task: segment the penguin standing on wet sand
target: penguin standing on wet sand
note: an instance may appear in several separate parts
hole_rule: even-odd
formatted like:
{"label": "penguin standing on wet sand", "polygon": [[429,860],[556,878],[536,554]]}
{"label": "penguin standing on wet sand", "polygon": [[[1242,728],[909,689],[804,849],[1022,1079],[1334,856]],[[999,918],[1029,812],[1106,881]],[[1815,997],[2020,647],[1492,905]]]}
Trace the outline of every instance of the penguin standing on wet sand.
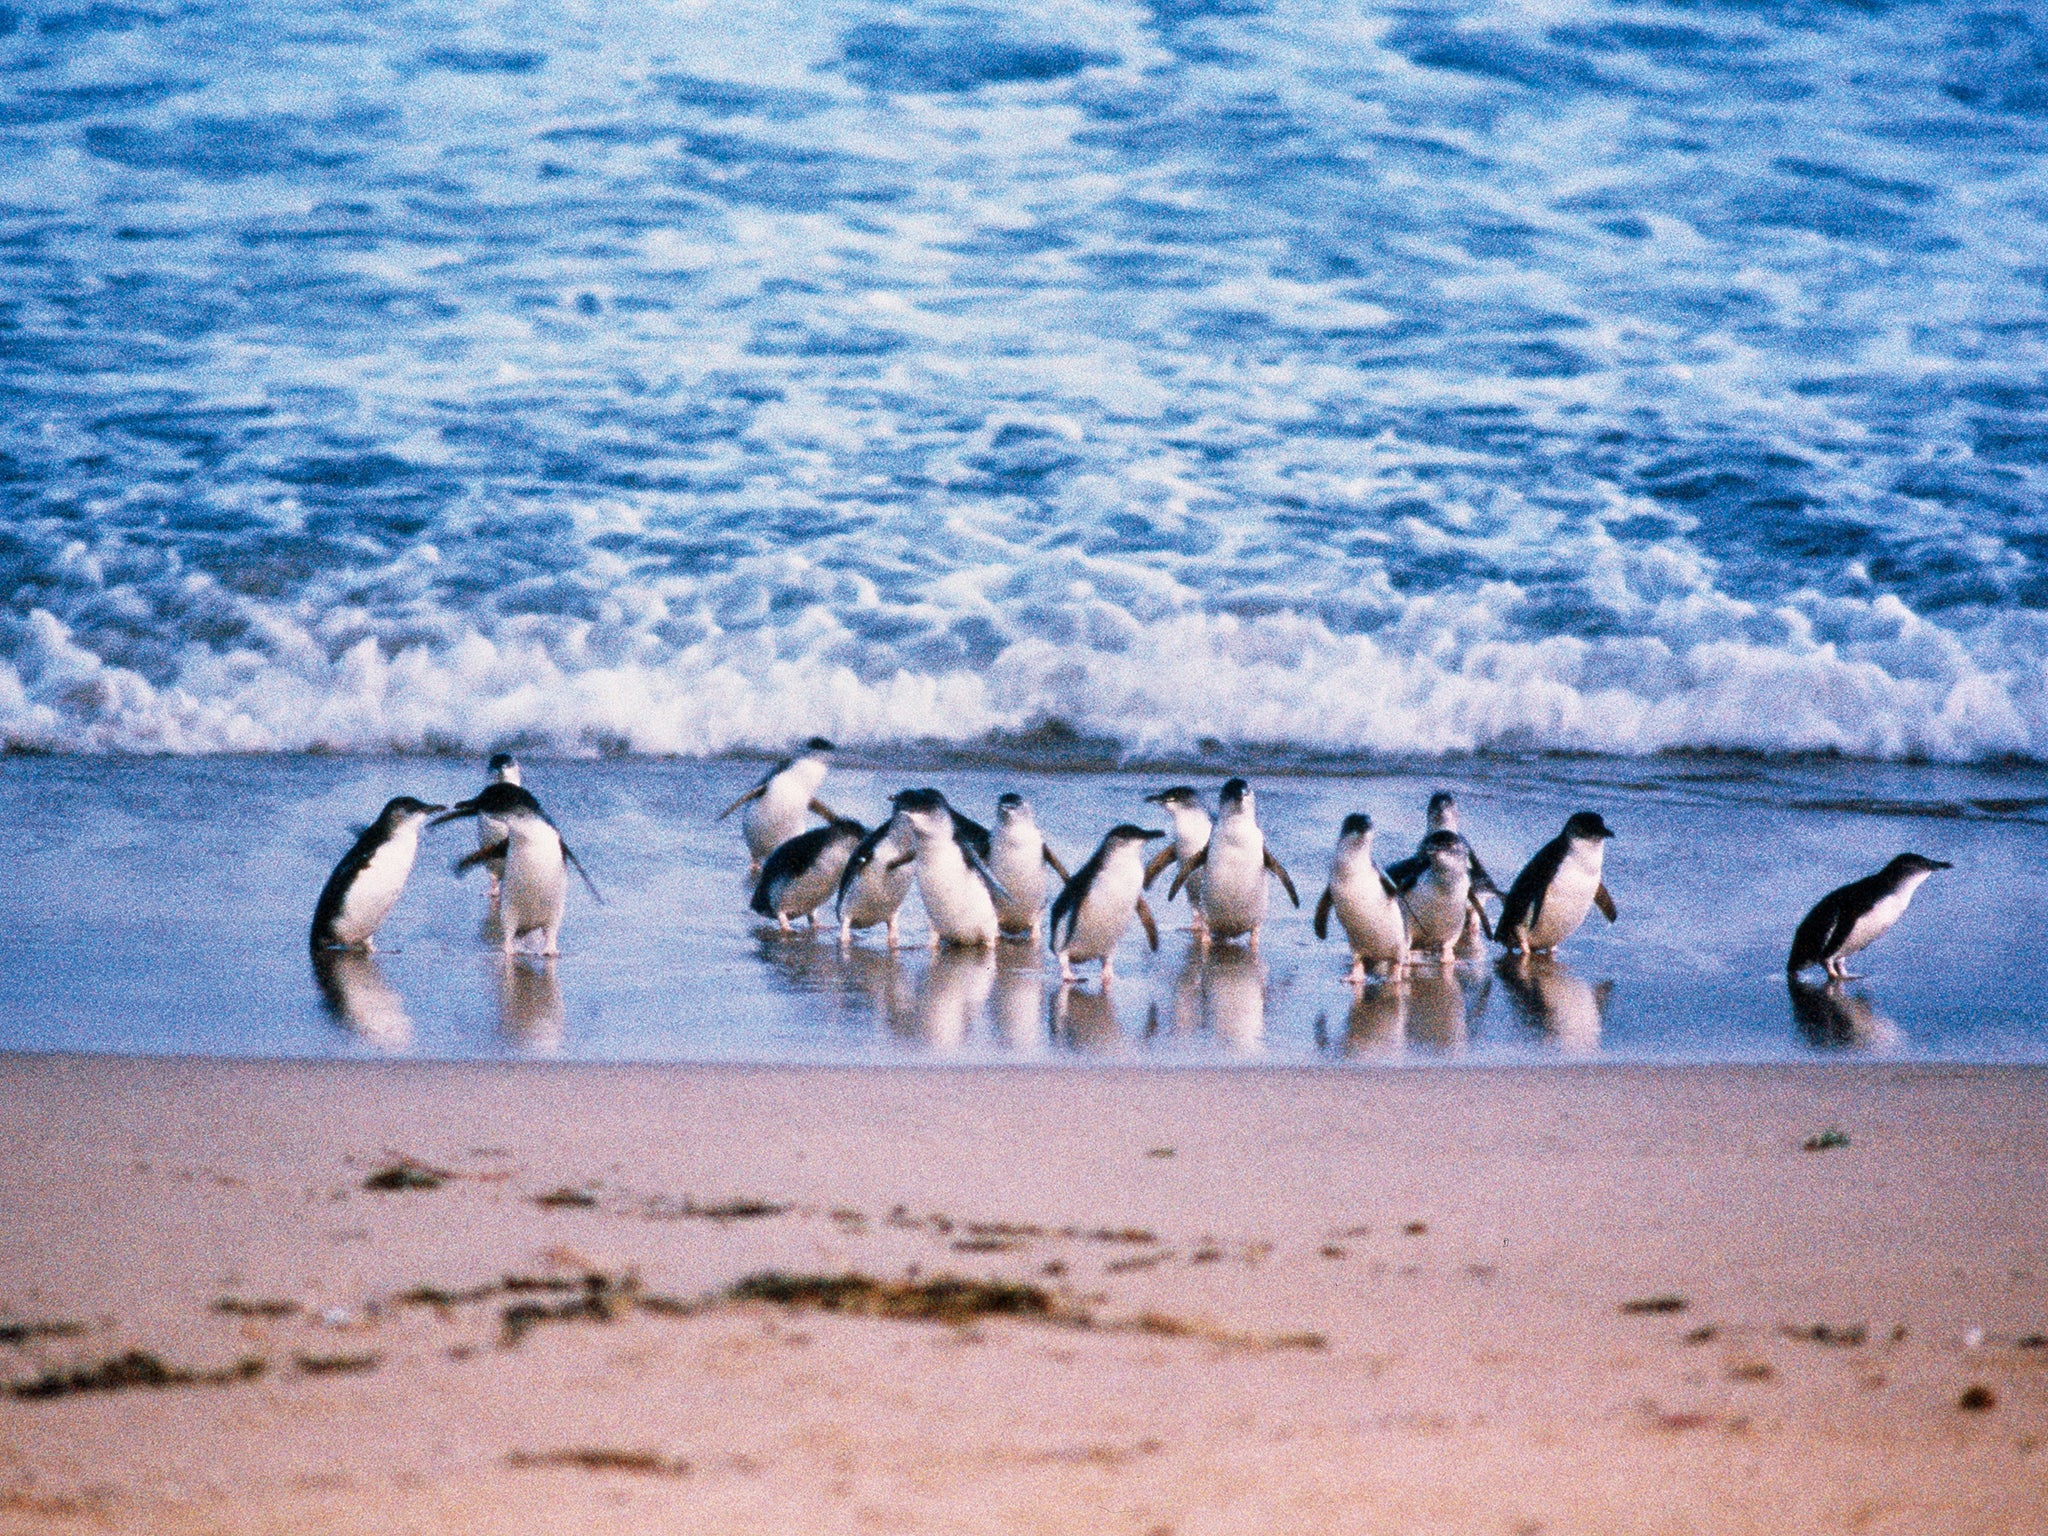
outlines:
{"label": "penguin standing on wet sand", "polygon": [[1047,869],[1057,872],[1063,882],[1070,877],[1067,870],[1045,841],[1036,824],[1031,806],[1019,795],[1007,792],[998,799],[998,819],[988,857],[989,866],[1008,894],[997,902],[1000,932],[1006,937],[1027,936],[1035,943],[1042,929],[1044,904],[1049,884]]}
{"label": "penguin standing on wet sand", "polygon": [[1454,794],[1440,790],[1431,795],[1426,810],[1425,844],[1419,844],[1416,852],[1387,867],[1386,874],[1398,887],[1406,887],[1419,877],[1429,859],[1426,843],[1428,835],[1443,830],[1457,835],[1467,851],[1471,914],[1457,947],[1461,953],[1477,954],[1483,951],[1482,940],[1495,937],[1480,898],[1487,896],[1500,897],[1502,893],[1489,875],[1469,841],[1462,834],[1458,807]]}
{"label": "penguin standing on wet sand", "polygon": [[915,836],[915,850],[892,861],[895,867],[914,866],[919,893],[932,929],[932,945],[995,945],[1001,932],[995,902],[1008,894],[988,867],[986,831],[956,813],[936,788],[901,792],[895,799],[899,813],[906,818]]}
{"label": "penguin standing on wet sand", "polygon": [[806,917],[813,931],[817,926],[816,909],[835,894],[852,852],[868,837],[867,829],[857,821],[837,817],[826,825],[797,834],[774,849],[763,864],[750,906],[760,916],[774,919],[782,931],[789,932],[791,917]]}
{"label": "penguin standing on wet sand", "polygon": [[807,815],[814,812],[829,822],[840,818],[816,796],[829,770],[833,744],[820,736],[809,739],[800,755],[778,762],[760,781],[719,814],[718,821],[747,806],[741,827],[750,851],[750,873],[757,874],[769,853],[804,829]]}
{"label": "penguin standing on wet sand", "polygon": [[331,873],[318,898],[309,936],[313,950],[338,949],[373,950],[373,935],[394,906],[407,881],[416,858],[420,832],[427,818],[446,808],[403,795],[389,800],[375,821],[361,833]]}
{"label": "penguin standing on wet sand", "polygon": [[[489,783],[507,783],[517,786],[523,783],[521,766],[509,752],[498,752],[488,760]],[[495,818],[480,815],[477,819],[477,848],[485,851],[507,840],[507,828]],[[491,915],[496,916],[504,867],[502,858],[487,858],[483,865],[489,877],[488,899]]]}
{"label": "penguin standing on wet sand", "polygon": [[1369,815],[1354,812],[1343,821],[1328,883],[1314,912],[1314,930],[1319,941],[1328,937],[1328,919],[1334,910],[1349,940],[1355,961],[1348,979],[1355,984],[1363,982],[1369,969],[1384,964],[1391,974],[1405,964],[1409,949],[1407,923],[1394,882],[1379,870],[1371,856],[1373,825]]}
{"label": "penguin standing on wet sand", "polygon": [[1052,905],[1049,944],[1060,961],[1062,982],[1076,980],[1072,962],[1100,959],[1102,984],[1108,985],[1113,977],[1113,952],[1134,914],[1140,919],[1152,951],[1158,951],[1157,924],[1143,896],[1145,844],[1167,834],[1122,823],[1108,833],[1089,860],[1067,881]]}
{"label": "penguin standing on wet sand", "polygon": [[1820,965],[1835,979],[1858,979],[1842,967],[1845,960],[1882,937],[1901,918],[1918,888],[1932,873],[1951,868],[1951,864],[1909,852],[1899,855],[1878,872],[1828,893],[1798,925],[1788,958],[1787,975],[1792,978],[1809,966]]}
{"label": "penguin standing on wet sand", "polygon": [[[1172,822],[1172,839],[1148,864],[1145,873],[1146,889],[1167,867],[1178,864],[1183,870],[1206,848],[1213,829],[1212,819],[1194,789],[1188,786],[1174,786],[1145,797],[1146,802],[1161,805]],[[1196,872],[1186,877],[1194,929],[1198,935],[1207,931],[1201,908],[1201,875]]]}
{"label": "penguin standing on wet sand", "polygon": [[1506,948],[1526,954],[1551,950],[1578,930],[1593,906],[1611,923],[1617,921],[1617,907],[1603,883],[1604,845],[1615,835],[1596,812],[1580,811],[1569,817],[1560,835],[1538,851],[1515,879],[1504,902],[1494,938]]}
{"label": "penguin standing on wet sand", "polygon": [[525,935],[539,933],[543,954],[555,956],[566,902],[567,868],[573,865],[596,900],[603,902],[587,873],[531,793],[518,784],[494,783],[472,799],[459,803],[429,823],[436,826],[462,818],[489,816],[502,822],[506,829],[505,841],[466,856],[456,867],[458,873],[496,857],[504,861],[499,911],[502,950],[514,954]]}
{"label": "penguin standing on wet sand", "polygon": [[893,951],[899,943],[898,912],[916,878],[910,861],[915,857],[916,835],[894,801],[890,817],[855,846],[841,873],[835,902],[842,946],[850,944],[854,931],[886,922],[887,947]]}
{"label": "penguin standing on wet sand", "polygon": [[1458,833],[1442,828],[1427,835],[1422,843],[1426,860],[1418,871],[1413,869],[1413,860],[1403,860],[1405,878],[1395,881],[1407,922],[1410,947],[1417,956],[1433,952],[1444,967],[1454,963],[1456,947],[1469,919],[1472,898],[1469,853]]}
{"label": "penguin standing on wet sand", "polygon": [[1225,939],[1244,936],[1254,951],[1267,906],[1266,873],[1276,874],[1296,909],[1301,903],[1290,876],[1268,848],[1256,818],[1254,793],[1246,780],[1234,777],[1223,786],[1220,797],[1220,816],[1204,849],[1182,865],[1169,891],[1169,899],[1199,871],[1202,877],[1201,910],[1205,925],[1196,935],[1205,949],[1212,938]]}

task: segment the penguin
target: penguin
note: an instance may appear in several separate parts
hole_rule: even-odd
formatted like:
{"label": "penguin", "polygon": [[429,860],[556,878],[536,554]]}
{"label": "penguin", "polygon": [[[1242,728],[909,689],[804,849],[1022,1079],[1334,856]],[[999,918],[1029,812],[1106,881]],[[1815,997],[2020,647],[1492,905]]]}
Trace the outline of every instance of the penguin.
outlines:
{"label": "penguin", "polygon": [[430,825],[436,826],[466,817],[490,816],[505,823],[505,841],[466,856],[455,865],[458,873],[496,857],[505,861],[499,912],[502,950],[514,954],[525,935],[539,933],[544,955],[557,955],[559,932],[566,903],[567,869],[573,865],[594,899],[603,902],[592,880],[531,793],[519,785],[499,782],[434,818]]}
{"label": "penguin", "polygon": [[[1483,950],[1482,940],[1494,938],[1493,930],[1479,897],[1490,896],[1498,898],[1503,894],[1488,873],[1468,840],[1463,838],[1456,798],[1451,792],[1440,790],[1432,794],[1427,806],[1425,840],[1430,832],[1447,831],[1458,834],[1468,853],[1472,916],[1460,938],[1458,948],[1460,953],[1477,954]],[[1387,867],[1386,874],[1398,886],[1405,886],[1419,876],[1429,857],[1423,846],[1418,844],[1417,852]]]}
{"label": "penguin", "polygon": [[1113,977],[1113,951],[1134,914],[1139,918],[1153,952],[1158,951],[1158,927],[1142,894],[1145,868],[1145,843],[1167,836],[1163,831],[1144,829],[1128,823],[1113,827],[1086,863],[1065,882],[1052,907],[1049,944],[1060,962],[1062,982],[1075,981],[1074,960],[1100,959],[1102,983],[1107,986]]}
{"label": "penguin", "polygon": [[1328,938],[1328,919],[1334,910],[1350,941],[1354,962],[1348,979],[1354,984],[1362,983],[1370,969],[1384,964],[1391,975],[1406,963],[1408,952],[1407,922],[1395,883],[1378,869],[1371,857],[1373,825],[1369,815],[1353,812],[1342,824],[1328,882],[1314,913],[1314,931],[1319,941]]}
{"label": "penguin", "polygon": [[816,909],[836,893],[853,850],[867,839],[868,831],[860,822],[837,817],[825,825],[796,834],[774,849],[763,864],[750,905],[760,916],[774,919],[783,932],[790,931],[790,917],[806,917],[813,931],[817,926]]}
{"label": "penguin", "polygon": [[1204,849],[1182,864],[1169,891],[1169,900],[1198,870],[1203,872],[1200,907],[1206,925],[1197,935],[1204,948],[1212,937],[1223,939],[1245,936],[1255,951],[1267,901],[1265,875],[1275,873],[1296,909],[1301,903],[1290,876],[1268,848],[1257,822],[1253,790],[1243,778],[1233,778],[1224,785],[1220,798],[1220,816]]}
{"label": "penguin", "polygon": [[899,814],[906,818],[915,836],[913,852],[895,856],[893,867],[915,866],[917,886],[932,930],[931,945],[994,945],[1000,932],[996,901],[1009,894],[989,869],[985,830],[955,812],[936,788],[904,791],[895,798]]}
{"label": "penguin", "polygon": [[1036,824],[1031,807],[1019,794],[1007,793],[999,797],[997,824],[987,857],[990,868],[1009,894],[997,903],[1000,930],[1005,937],[1027,936],[1035,945],[1043,926],[1043,909],[1049,883],[1047,869],[1055,871],[1063,882],[1070,878],[1069,872],[1045,841]]}
{"label": "penguin", "polygon": [[777,762],[759,782],[718,815],[721,821],[743,807],[748,807],[741,826],[751,855],[750,874],[758,874],[765,859],[779,846],[804,829],[807,813],[814,812],[831,822],[840,818],[816,796],[829,770],[833,744],[820,736],[808,740],[801,755]]}
{"label": "penguin", "polygon": [[332,871],[317,900],[310,931],[310,948],[373,951],[373,936],[402,893],[416,858],[420,833],[428,818],[447,808],[408,796],[399,796],[389,800],[373,823],[363,830]]}
{"label": "penguin", "polygon": [[1443,965],[1453,964],[1455,948],[1465,928],[1472,899],[1469,852],[1459,833],[1441,828],[1426,835],[1422,844],[1426,860],[1418,871],[1412,859],[1402,861],[1405,879],[1395,881],[1407,922],[1410,946],[1417,955],[1435,951]]}
{"label": "penguin", "polygon": [[1787,962],[1787,977],[1795,976],[1810,966],[1821,965],[1836,980],[1858,979],[1844,969],[1843,962],[1884,935],[1902,916],[1918,888],[1932,873],[1954,867],[1950,864],[1908,852],[1895,857],[1880,871],[1830,892],[1806,915],[1797,928]]}
{"label": "penguin", "polygon": [[1602,880],[1605,842],[1615,836],[1596,812],[1578,811],[1568,818],[1560,835],[1539,849],[1512,883],[1494,931],[1497,943],[1525,954],[1552,950],[1575,932],[1595,905],[1610,923],[1617,921],[1618,911]]}
{"label": "penguin", "polygon": [[[1146,889],[1170,865],[1179,864],[1183,869],[1207,847],[1213,824],[1197,793],[1189,786],[1174,786],[1145,797],[1146,802],[1160,805],[1172,821],[1172,839],[1147,865],[1145,883]],[[1207,931],[1201,908],[1201,876],[1196,872],[1186,878],[1194,929],[1198,935]]]}
{"label": "penguin", "polygon": [[[522,768],[510,753],[500,752],[493,755],[487,762],[488,783],[508,783],[516,786],[522,784]],[[481,851],[507,841],[507,828],[497,819],[480,815],[477,819],[477,846]],[[483,863],[489,878],[488,898],[491,912],[495,915],[498,905],[504,865],[502,858],[489,858]]]}
{"label": "penguin", "polygon": [[893,801],[890,816],[857,844],[846,861],[839,880],[835,908],[839,921],[839,935],[842,946],[850,944],[854,931],[886,922],[887,946],[893,951],[899,944],[898,912],[916,877],[907,860],[915,856],[915,834]]}

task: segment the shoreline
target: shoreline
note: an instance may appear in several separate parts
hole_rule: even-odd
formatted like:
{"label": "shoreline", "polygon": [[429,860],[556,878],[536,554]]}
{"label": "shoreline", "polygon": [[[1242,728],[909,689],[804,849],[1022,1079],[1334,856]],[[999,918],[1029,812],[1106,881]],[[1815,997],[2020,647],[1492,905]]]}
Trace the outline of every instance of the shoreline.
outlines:
{"label": "shoreline", "polygon": [[[0,1133],[13,1161],[0,1216],[22,1238],[0,1253],[0,1328],[75,1322],[81,1333],[0,1338],[8,1384],[56,1383],[47,1397],[0,1396],[0,1531],[115,1525],[133,1531],[628,1529],[685,1519],[693,1530],[1246,1532],[1335,1528],[1500,1531],[2021,1531],[2048,1519],[2048,1068],[1849,1063],[1368,1073],[1120,1068],[1082,1073],[599,1063],[287,1062],[0,1056]],[[151,1387],[105,1377],[139,1350],[175,1378]]]}

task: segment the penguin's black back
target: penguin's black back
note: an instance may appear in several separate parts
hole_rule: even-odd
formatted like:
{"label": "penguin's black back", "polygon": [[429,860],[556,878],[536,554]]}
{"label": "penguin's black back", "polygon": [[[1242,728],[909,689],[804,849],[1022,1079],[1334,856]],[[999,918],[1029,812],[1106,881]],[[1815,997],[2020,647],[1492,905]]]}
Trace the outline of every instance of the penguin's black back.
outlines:
{"label": "penguin's black back", "polygon": [[1535,924],[1548,891],[1569,851],[1570,841],[1568,836],[1561,834],[1538,850],[1517,876],[1504,900],[1502,912],[1495,930],[1497,940],[1512,947],[1519,932]]}
{"label": "penguin's black back", "polygon": [[800,833],[775,847],[764,863],[750,905],[752,911],[769,918],[777,916],[772,896],[779,885],[798,876],[815,862],[833,841],[851,836],[865,838],[867,830],[857,822],[841,820]]}
{"label": "penguin's black back", "polygon": [[1059,947],[1062,924],[1071,929],[1093,883],[1104,864],[1110,844],[1110,837],[1106,836],[1090,858],[1064,883],[1051,908],[1047,929],[1049,946],[1056,951]]}
{"label": "penguin's black back", "polygon": [[1806,915],[1796,930],[1786,966],[1791,975],[1809,966],[1826,962],[1846,941],[1858,920],[1895,888],[1896,882],[1888,869],[1863,878],[1831,891]]}

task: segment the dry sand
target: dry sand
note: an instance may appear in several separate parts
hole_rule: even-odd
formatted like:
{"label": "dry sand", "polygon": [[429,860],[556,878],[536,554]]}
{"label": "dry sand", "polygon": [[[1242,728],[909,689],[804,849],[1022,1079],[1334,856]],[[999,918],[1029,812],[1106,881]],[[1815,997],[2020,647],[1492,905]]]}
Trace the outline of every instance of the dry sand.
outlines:
{"label": "dry sand", "polygon": [[[56,1387],[132,1350],[213,1381],[0,1398],[0,1529],[173,1531],[1210,1532],[2048,1532],[2048,1072],[1871,1066],[1382,1071],[881,1070],[312,1065],[0,1057],[1,1376]],[[862,1318],[720,1299],[736,1279],[758,1271],[922,1281],[946,1274],[1027,1282],[1051,1316],[944,1323]],[[433,1188],[365,1189],[401,1158],[449,1174]],[[1801,1150],[1831,1128],[1848,1146]]]}

